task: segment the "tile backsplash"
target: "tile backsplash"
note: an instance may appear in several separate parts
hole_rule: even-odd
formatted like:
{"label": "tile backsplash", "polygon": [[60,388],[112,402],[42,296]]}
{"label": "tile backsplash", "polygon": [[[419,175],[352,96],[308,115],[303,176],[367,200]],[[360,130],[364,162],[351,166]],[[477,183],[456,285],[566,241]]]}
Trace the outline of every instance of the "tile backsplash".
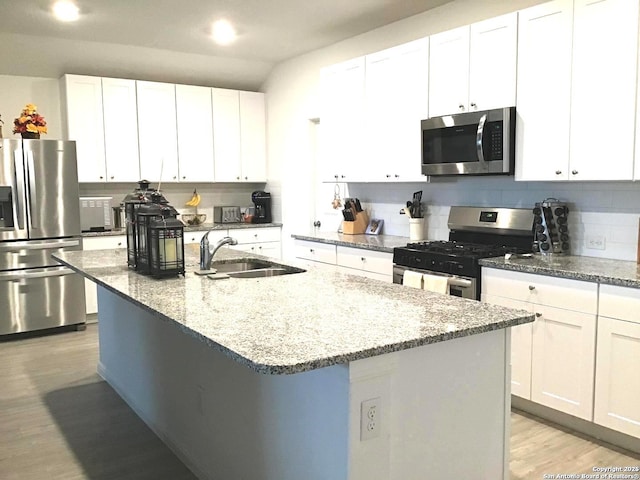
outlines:
{"label": "tile backsplash", "polygon": [[[233,206],[246,207],[253,206],[251,199],[251,193],[256,190],[264,190],[264,183],[255,184],[251,183],[226,184],[194,183],[184,184],[169,183],[160,185],[162,192],[170,203],[180,213],[194,213],[195,209],[184,205],[190,199],[195,187],[201,196],[201,203],[198,207],[198,213],[207,214],[207,222],[213,222],[213,206]],[[80,183],[80,196],[113,196],[113,206],[119,204],[125,196],[138,185],[134,183],[120,183],[90,184]],[[151,183],[151,188],[158,188],[157,183]]]}
{"label": "tile backsplash", "polygon": [[433,180],[429,183],[395,184],[349,184],[349,195],[358,197],[365,204],[372,218],[384,218],[384,234],[408,236],[409,228],[408,219],[399,213],[414,191],[422,190],[426,214],[427,238],[436,240],[448,238],[447,222],[450,206],[455,205],[483,206],[517,208],[532,208],[536,202],[552,197],[569,204],[569,230],[572,253],[578,255],[636,261],[640,212],[640,183],[628,182],[558,182],[515,182],[512,177],[457,177]]}

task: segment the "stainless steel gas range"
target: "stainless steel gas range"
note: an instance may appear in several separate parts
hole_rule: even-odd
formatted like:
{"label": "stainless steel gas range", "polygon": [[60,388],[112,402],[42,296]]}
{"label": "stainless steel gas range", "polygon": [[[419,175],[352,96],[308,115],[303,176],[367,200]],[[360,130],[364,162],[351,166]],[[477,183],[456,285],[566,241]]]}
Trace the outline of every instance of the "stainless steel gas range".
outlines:
{"label": "stainless steel gas range", "polygon": [[433,241],[410,243],[405,247],[394,248],[393,263],[393,282],[402,285],[405,271],[409,270],[428,275],[444,276],[448,278],[449,294],[479,300],[481,288],[478,260],[484,258],[502,256],[507,253],[516,254],[527,254],[532,252],[533,212],[529,209],[515,209],[453,206],[450,211],[448,222],[449,231],[449,241]]}

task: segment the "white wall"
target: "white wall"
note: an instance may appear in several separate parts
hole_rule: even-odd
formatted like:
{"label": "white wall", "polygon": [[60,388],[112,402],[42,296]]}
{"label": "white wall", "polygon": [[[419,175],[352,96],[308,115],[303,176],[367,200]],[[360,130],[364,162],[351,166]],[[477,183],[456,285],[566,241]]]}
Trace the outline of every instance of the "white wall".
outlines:
{"label": "white wall", "polygon": [[[521,0],[509,2],[482,0],[457,0],[449,4],[279,64],[271,73],[263,87],[267,97],[269,159],[270,177],[280,179],[267,185],[283,200],[282,211],[278,210],[278,218],[283,221],[283,252],[286,257],[292,243],[289,234],[308,232],[312,227],[314,208],[317,202],[315,217],[323,219],[328,228],[334,229],[340,219],[329,207],[334,185],[318,185],[314,182],[315,162],[315,136],[310,119],[320,117],[321,106],[318,102],[319,73],[322,67],[362,55],[371,53],[421,37],[537,4],[539,0]],[[574,252],[583,255],[635,260],[640,208],[640,185],[630,182],[583,183],[515,182],[512,177],[465,177],[418,184],[348,184],[348,194],[357,196],[366,203],[374,216],[385,220],[385,234],[408,236],[408,221],[397,213],[413,192],[422,188],[428,208],[428,238],[441,239],[447,237],[446,219],[450,205],[521,207],[528,208],[548,197],[555,197],[570,203],[570,230]],[[587,249],[584,244],[585,236],[604,235],[606,250]],[[310,198],[309,192],[315,192],[315,198]]]}
{"label": "white wall", "polygon": [[28,103],[34,103],[38,108],[38,113],[44,117],[48,125],[48,134],[41,138],[62,139],[61,116],[59,84],[57,79],[34,77],[0,75],[0,115],[4,122],[3,131],[4,138],[19,138],[19,135],[12,134],[13,122],[15,118],[19,116],[24,106]]}

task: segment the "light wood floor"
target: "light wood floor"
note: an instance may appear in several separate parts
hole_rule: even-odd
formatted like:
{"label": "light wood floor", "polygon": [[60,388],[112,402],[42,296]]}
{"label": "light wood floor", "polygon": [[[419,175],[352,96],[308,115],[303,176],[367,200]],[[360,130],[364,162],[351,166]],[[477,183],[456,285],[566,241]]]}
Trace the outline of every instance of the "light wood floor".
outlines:
{"label": "light wood floor", "polygon": [[[146,426],[107,384],[95,373],[98,355],[97,324],[87,326],[87,331],[62,333],[0,343],[0,480],[193,480],[197,479]],[[591,473],[594,466],[623,466],[640,464],[640,456],[633,457],[563,431],[524,415],[512,413],[511,480],[541,480],[544,474],[570,474]]]}

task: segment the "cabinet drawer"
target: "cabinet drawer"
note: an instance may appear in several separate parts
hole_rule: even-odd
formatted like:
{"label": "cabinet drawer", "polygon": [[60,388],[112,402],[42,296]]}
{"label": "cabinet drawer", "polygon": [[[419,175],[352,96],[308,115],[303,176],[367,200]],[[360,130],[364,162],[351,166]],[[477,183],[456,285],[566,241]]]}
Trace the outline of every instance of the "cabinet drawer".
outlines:
{"label": "cabinet drawer", "polygon": [[239,244],[265,242],[281,242],[281,229],[278,227],[263,227],[261,228],[231,229],[228,234],[237,240]]}
{"label": "cabinet drawer", "polygon": [[331,244],[327,244],[302,240],[295,240],[295,256],[298,258],[336,265],[336,246]]}
{"label": "cabinet drawer", "polygon": [[346,267],[363,270],[369,272],[385,275],[392,275],[393,261],[390,253],[341,246],[337,246],[337,264]]}
{"label": "cabinet drawer", "polygon": [[263,243],[241,244],[234,246],[229,247],[236,250],[237,250],[279,259],[281,259],[281,246],[280,242],[267,242]]}
{"label": "cabinet drawer", "polygon": [[600,297],[598,314],[602,316],[629,321],[640,324],[640,289],[600,284]]}
{"label": "cabinet drawer", "polygon": [[83,238],[83,250],[94,250],[111,249],[126,248],[127,246],[126,235],[118,235],[115,236],[87,237]]}
{"label": "cabinet drawer", "polygon": [[[184,244],[192,244],[199,243],[206,232],[206,230],[201,231],[184,231]],[[208,238],[210,243],[214,243],[219,240],[228,235],[228,230],[215,230],[210,232]]]}
{"label": "cabinet drawer", "polygon": [[598,285],[594,283],[548,276],[503,270],[482,268],[482,293],[543,305],[587,313],[596,313],[598,300]]}

